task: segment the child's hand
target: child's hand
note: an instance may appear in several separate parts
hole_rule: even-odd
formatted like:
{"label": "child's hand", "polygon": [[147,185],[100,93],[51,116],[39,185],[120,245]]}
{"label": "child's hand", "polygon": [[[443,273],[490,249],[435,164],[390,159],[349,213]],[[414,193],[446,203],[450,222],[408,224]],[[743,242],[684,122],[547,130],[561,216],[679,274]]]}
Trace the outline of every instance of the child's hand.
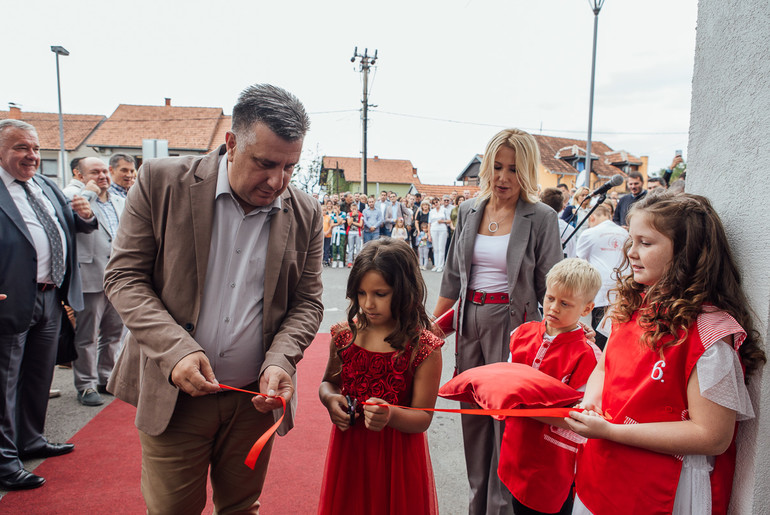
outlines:
{"label": "child's hand", "polygon": [[[327,408],[329,412],[332,423],[342,431],[346,431],[350,426],[350,416],[348,413],[348,404],[345,396],[338,394],[331,398]],[[358,413],[354,416],[358,417]]]}
{"label": "child's hand", "polygon": [[381,399],[372,397],[366,400],[367,403],[375,403],[380,405],[375,406],[369,405],[364,405],[364,415],[366,428],[373,431],[379,431],[386,427],[389,421],[390,421],[391,411],[389,406],[387,406],[387,402]]}
{"label": "child's hand", "polygon": [[578,322],[578,323],[582,328],[584,332],[586,339],[590,341],[591,343],[595,344],[596,342],[596,333],[594,329],[590,326],[582,322]]}
{"label": "child's hand", "polygon": [[600,406],[596,405],[593,403],[584,399],[581,402],[574,405],[574,408],[581,409],[586,413],[593,414],[603,417],[603,413]]}
{"label": "child's hand", "polygon": [[588,438],[599,438],[608,439],[612,430],[612,424],[603,418],[599,411],[587,410],[583,412],[570,412],[570,416],[564,419],[570,429],[581,436]]}

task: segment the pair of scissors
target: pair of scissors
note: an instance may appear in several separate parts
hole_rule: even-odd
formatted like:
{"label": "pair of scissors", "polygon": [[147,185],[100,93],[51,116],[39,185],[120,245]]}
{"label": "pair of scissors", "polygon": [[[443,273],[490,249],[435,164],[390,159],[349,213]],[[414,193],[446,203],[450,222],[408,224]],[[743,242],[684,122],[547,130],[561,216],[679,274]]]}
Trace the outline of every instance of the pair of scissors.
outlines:
{"label": "pair of scissors", "polygon": [[355,416],[358,403],[356,398],[352,398],[348,395],[345,396],[348,405],[348,409],[347,411],[350,418],[350,427],[354,426],[356,418]]}

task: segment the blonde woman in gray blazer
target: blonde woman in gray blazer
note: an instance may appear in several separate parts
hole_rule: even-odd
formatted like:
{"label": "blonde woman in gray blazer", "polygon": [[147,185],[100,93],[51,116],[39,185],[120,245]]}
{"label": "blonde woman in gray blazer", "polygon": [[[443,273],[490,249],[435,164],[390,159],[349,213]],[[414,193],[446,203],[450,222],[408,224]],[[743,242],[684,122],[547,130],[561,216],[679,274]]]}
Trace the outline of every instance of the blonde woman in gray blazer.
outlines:
{"label": "blonde woman in gray blazer", "polygon": [[[539,202],[537,195],[537,171],[540,164],[540,156],[536,140],[528,133],[514,128],[499,132],[489,143],[481,164],[480,175],[481,194],[477,199],[465,202],[459,207],[456,230],[450,246],[434,316],[440,316],[456,304],[457,326],[456,369],[458,373],[474,367],[507,360],[510,332],[523,322],[541,319],[537,304],[542,301],[546,288],[545,277],[550,268],[563,257],[558,230],[557,214],[549,207]],[[512,513],[512,497],[497,475],[497,466],[504,424],[489,417],[462,415],[462,423],[465,455],[470,491],[469,511],[471,515]]]}

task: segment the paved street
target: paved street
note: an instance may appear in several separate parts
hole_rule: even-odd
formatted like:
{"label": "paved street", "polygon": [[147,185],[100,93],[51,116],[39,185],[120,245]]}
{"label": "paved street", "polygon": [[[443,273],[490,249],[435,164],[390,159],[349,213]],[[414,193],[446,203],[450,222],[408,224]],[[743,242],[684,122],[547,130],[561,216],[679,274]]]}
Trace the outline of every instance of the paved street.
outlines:
{"label": "paved street", "polygon": [[[439,499],[440,513],[450,515],[467,513],[467,486],[463,454],[459,415],[435,413],[428,435]],[[56,369],[53,387],[61,390],[63,396],[50,400],[45,434],[52,442],[65,442],[70,438],[106,405],[94,408],[81,406],[77,401],[72,379],[72,370]],[[324,318],[319,331],[327,332],[332,324],[344,320],[347,303],[345,292],[349,270],[325,268],[323,272],[324,294],[323,298],[325,309]],[[435,304],[442,274],[426,271],[424,276],[428,289],[427,309],[430,314]],[[444,347],[443,355],[444,361],[442,384],[451,378],[454,365],[454,337],[450,337]],[[457,403],[439,399],[438,407],[460,407]],[[28,468],[34,468],[40,462],[27,462]],[[108,402],[113,398],[105,397]]]}

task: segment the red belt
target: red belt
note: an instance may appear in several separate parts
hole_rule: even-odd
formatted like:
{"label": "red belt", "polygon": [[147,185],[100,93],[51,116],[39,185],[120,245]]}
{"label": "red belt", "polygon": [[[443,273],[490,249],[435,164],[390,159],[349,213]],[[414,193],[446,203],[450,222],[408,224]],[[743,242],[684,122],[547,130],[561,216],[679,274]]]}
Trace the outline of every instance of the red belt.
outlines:
{"label": "red belt", "polygon": [[506,292],[493,293],[489,293],[482,290],[472,290],[468,289],[468,298],[470,302],[477,305],[492,304],[505,304],[509,303],[509,296]]}
{"label": "red belt", "polygon": [[37,289],[40,291],[45,291],[55,289],[55,285],[50,283],[37,283]]}

